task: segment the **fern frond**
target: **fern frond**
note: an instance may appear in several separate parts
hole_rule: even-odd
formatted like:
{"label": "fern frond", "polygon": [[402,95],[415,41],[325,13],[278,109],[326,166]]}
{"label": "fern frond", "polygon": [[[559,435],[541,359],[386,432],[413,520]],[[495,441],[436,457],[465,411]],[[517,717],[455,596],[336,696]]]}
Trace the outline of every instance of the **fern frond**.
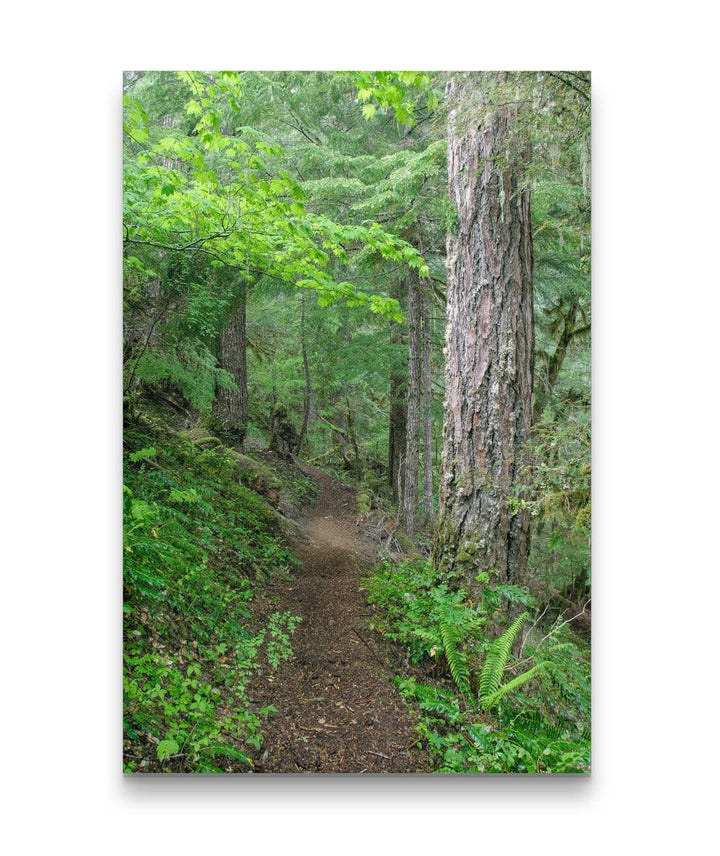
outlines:
{"label": "fern frond", "polygon": [[529,613],[523,611],[501,635],[494,640],[488,653],[480,677],[480,698],[482,704],[484,699],[491,697],[498,692],[504,669],[509,658],[513,642],[521,626],[529,617]]}
{"label": "fern frond", "polygon": [[484,711],[495,706],[507,693],[521,686],[533,678],[541,666],[537,664],[528,670],[519,675],[503,685],[495,692],[489,696],[481,696],[481,705]]}
{"label": "fern frond", "polygon": [[467,695],[470,693],[470,680],[469,669],[465,655],[460,650],[458,646],[460,640],[456,628],[445,622],[440,623],[440,629],[445,655],[453,678],[458,688],[462,694]]}
{"label": "fern frond", "polygon": [[511,732],[527,739],[536,740],[539,738],[544,738],[548,740],[558,740],[562,738],[567,729],[563,724],[555,724],[548,721],[542,714],[537,711],[526,711],[515,717],[509,724]]}

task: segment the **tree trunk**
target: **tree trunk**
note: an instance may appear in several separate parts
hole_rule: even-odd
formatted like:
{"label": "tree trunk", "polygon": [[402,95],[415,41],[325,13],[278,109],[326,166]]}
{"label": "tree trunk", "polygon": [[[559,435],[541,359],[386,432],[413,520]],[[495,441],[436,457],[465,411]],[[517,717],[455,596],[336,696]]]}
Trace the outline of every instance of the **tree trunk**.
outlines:
{"label": "tree trunk", "polygon": [[301,346],[305,380],[304,404],[303,411],[303,418],[296,451],[296,454],[299,455],[307,433],[310,412],[311,400],[311,380],[307,353],[305,331],[305,295],[303,291],[301,295]]}
{"label": "tree trunk", "polygon": [[423,354],[422,370],[423,382],[423,438],[424,512],[427,520],[431,525],[434,514],[433,503],[432,430],[432,388],[431,365],[431,340],[429,302],[427,291],[423,290],[421,294],[422,336]]}
{"label": "tree trunk", "polygon": [[352,417],[352,407],[349,399],[346,395],[346,409],[347,437],[353,452],[354,462],[354,474],[359,481],[362,477],[362,467],[359,449],[354,429],[354,423]]}
{"label": "tree trunk", "polygon": [[[405,373],[393,367],[390,373],[388,471],[388,477],[395,501],[399,504],[402,500],[403,486],[403,466],[406,450],[406,430],[407,408],[406,400],[407,386]],[[397,324],[392,324],[391,335],[391,343],[399,343],[402,338],[402,328]]]}
{"label": "tree trunk", "polygon": [[[529,549],[529,516],[513,502],[513,488],[520,477],[522,450],[531,426],[533,357],[532,255],[529,184],[524,174],[529,152],[521,141],[514,107],[502,96],[496,108],[469,105],[476,95],[466,74],[453,78],[448,89],[452,105],[448,136],[448,168],[450,193],[457,215],[457,233],[448,238],[447,269],[446,388],[440,518],[434,549],[434,562],[448,575],[459,579],[477,600],[481,588],[475,578],[482,571],[496,571],[501,582],[520,582],[524,577]],[[496,76],[486,81],[490,87],[503,81]]]}
{"label": "tree trunk", "polygon": [[276,404],[273,410],[271,421],[271,428],[270,449],[288,461],[292,461],[294,452],[298,444],[298,434],[290,418],[286,407],[281,404]]}
{"label": "tree trunk", "polygon": [[220,344],[220,366],[231,374],[237,386],[236,390],[218,386],[216,392],[216,398],[213,414],[221,429],[231,435],[241,446],[245,437],[247,422],[247,377],[246,354],[246,293],[244,287],[238,297],[227,324],[221,335]]}
{"label": "tree trunk", "polygon": [[409,372],[406,429],[406,449],[404,465],[404,482],[401,509],[401,524],[409,536],[414,535],[418,503],[420,406],[421,390],[421,323],[419,281],[417,272],[413,269],[408,278],[408,326],[409,348]]}

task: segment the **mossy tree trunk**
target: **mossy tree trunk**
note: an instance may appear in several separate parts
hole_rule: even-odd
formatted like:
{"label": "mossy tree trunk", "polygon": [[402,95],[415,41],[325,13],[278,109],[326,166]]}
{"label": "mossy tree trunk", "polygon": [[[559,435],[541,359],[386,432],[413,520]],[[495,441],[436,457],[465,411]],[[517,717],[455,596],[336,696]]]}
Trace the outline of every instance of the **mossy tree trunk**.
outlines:
{"label": "mossy tree trunk", "polygon": [[521,470],[522,450],[531,426],[533,363],[532,256],[529,183],[525,171],[529,153],[518,127],[516,108],[504,97],[496,98],[497,107],[477,98],[477,92],[504,84],[499,75],[483,75],[479,81],[468,74],[457,74],[448,85],[451,109],[448,136],[448,167],[450,194],[457,216],[456,232],[448,239],[447,266],[446,391],[439,523],[434,548],[434,561],[448,576],[459,578],[475,597],[479,595],[478,572],[495,569],[501,581],[521,582],[526,571],[530,540],[528,514],[513,508],[512,495]]}
{"label": "mossy tree trunk", "polygon": [[298,434],[290,418],[287,408],[281,404],[276,404],[273,410],[271,421],[271,430],[270,449],[274,451],[287,460],[292,461],[295,451],[298,447]]}

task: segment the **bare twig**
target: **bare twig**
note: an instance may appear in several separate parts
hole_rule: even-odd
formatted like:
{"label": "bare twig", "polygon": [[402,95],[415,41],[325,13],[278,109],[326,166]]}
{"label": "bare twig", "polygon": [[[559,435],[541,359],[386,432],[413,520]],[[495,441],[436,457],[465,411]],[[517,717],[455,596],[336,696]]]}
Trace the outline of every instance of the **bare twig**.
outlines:
{"label": "bare twig", "polygon": [[344,437],[348,436],[347,432],[342,428],[333,424],[327,419],[318,413],[318,417],[324,422],[332,429],[339,434]]}
{"label": "bare twig", "polygon": [[[589,93],[581,89],[581,88],[570,81],[553,72],[544,72],[549,76],[557,80],[567,86],[571,88],[583,98],[589,102],[590,101],[590,97]],[[589,84],[588,80],[583,82],[585,82]]]}
{"label": "bare twig", "polygon": [[296,727],[302,730],[316,732],[324,732],[328,729],[336,729],[340,726],[332,725],[326,725],[322,727],[312,727],[299,725]]}
{"label": "bare twig", "polygon": [[380,659],[367,642],[357,630],[353,626],[352,630],[368,649],[376,660],[386,669],[387,664]]}
{"label": "bare twig", "polygon": [[[539,648],[541,644],[557,632],[562,627],[586,613],[587,606],[591,601],[588,599],[580,612],[571,618],[563,622],[542,638],[536,647]],[[523,665],[532,661],[534,657],[528,657],[523,659],[517,659],[512,663],[505,667],[505,671],[516,669]],[[524,647],[526,639],[524,640],[521,648],[520,655],[522,654],[522,647]]]}
{"label": "bare twig", "polygon": [[530,634],[535,627],[546,613],[549,606],[548,604],[524,635],[522,643],[518,654],[518,658],[521,658],[526,644]]}
{"label": "bare twig", "polygon": [[580,617],[586,612],[588,604],[591,602],[589,598],[585,603],[581,611],[569,619],[563,622],[552,630],[547,635],[542,638],[538,644],[538,647],[545,641],[557,632],[561,628],[566,625]]}

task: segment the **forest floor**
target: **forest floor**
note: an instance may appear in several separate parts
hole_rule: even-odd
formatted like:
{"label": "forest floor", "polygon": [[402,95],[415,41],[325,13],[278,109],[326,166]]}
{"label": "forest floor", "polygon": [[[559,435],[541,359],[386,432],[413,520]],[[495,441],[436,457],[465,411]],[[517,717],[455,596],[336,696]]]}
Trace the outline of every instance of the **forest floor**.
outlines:
{"label": "forest floor", "polygon": [[409,712],[393,686],[389,651],[374,639],[365,622],[371,613],[359,583],[377,558],[377,545],[358,527],[355,491],[308,464],[300,469],[320,488],[315,504],[301,513],[296,533],[289,536],[289,546],[301,564],[294,569],[291,581],[270,581],[266,592],[273,609],[303,617],[292,639],[294,658],[280,665],[275,674],[258,674],[252,681],[249,695],[265,699],[279,710],[268,720],[261,756],[255,767],[255,772],[281,773],[394,773],[431,772],[426,754],[415,746],[418,738]]}

